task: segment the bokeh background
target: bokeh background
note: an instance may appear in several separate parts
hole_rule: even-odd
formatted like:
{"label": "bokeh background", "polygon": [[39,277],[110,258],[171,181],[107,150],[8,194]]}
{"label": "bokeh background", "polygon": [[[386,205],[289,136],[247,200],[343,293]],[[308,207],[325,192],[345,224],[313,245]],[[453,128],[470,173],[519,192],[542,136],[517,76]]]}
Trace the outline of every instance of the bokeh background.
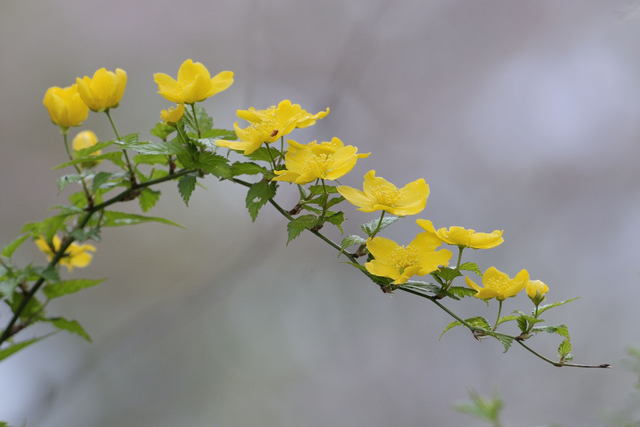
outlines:
{"label": "bokeh background", "polygon": [[[474,426],[482,424],[450,409],[471,387],[485,394],[497,390],[506,398],[505,425],[603,426],[602,415],[624,406],[636,379],[618,365],[629,345],[640,343],[638,327],[640,212],[640,22],[634,0],[528,2],[504,0],[326,1],[273,0],[35,1],[0,1],[0,243],[11,241],[24,223],[44,217],[47,207],[59,203],[52,166],[66,159],[60,138],[40,102],[47,86],[64,85],[100,67],[127,69],[130,85],[114,116],[123,133],[150,129],[168,103],[154,92],[153,72],[174,73],[186,57],[205,63],[213,71],[235,70],[235,86],[205,103],[219,126],[231,127],[235,108],[266,107],[288,97],[314,112],[331,106],[331,116],[292,137],[305,141],[336,136],[374,154],[343,181],[356,186],[370,167],[399,185],[424,176],[433,190],[424,216],[439,226],[462,225],[483,230],[505,228],[506,243],[494,251],[471,254],[484,268],[494,264],[512,274],[524,267],[551,286],[550,301],[581,295],[582,299],[546,316],[549,322],[570,324],[577,362],[617,364],[612,370],[555,369],[515,347],[506,356],[496,341],[477,341],[460,328],[437,340],[449,318],[435,307],[409,295],[384,295],[313,236],[305,234],[286,247],[285,222],[267,207],[253,225],[244,209],[244,189],[212,180],[195,192],[189,208],[183,207],[172,183],[164,186],[164,198],[152,213],[173,218],[187,229],[150,225],[105,231],[95,262],[78,276],[109,278],[106,283],[50,305],[50,311],[81,321],[94,337],[93,345],[62,333],[0,364],[0,417],[17,426],[49,427],[290,426]],[[410,239],[419,228],[408,218],[384,233],[397,239]],[[112,136],[103,117],[93,115],[85,124],[106,139]],[[463,314],[496,313],[471,299],[458,308]],[[24,262],[43,262],[43,256],[27,244],[18,257]],[[553,355],[558,339],[541,337],[537,346]],[[350,212],[347,233],[371,217]],[[509,302],[508,309],[529,307],[523,296]],[[292,206],[295,194],[283,192],[281,203]]]}

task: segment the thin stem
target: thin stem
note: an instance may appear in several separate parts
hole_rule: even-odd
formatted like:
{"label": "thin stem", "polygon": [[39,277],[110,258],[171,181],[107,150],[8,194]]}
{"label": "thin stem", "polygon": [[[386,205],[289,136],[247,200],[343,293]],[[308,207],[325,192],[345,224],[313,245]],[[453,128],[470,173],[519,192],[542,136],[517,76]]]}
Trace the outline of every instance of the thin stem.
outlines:
{"label": "thin stem", "polygon": [[[80,168],[77,164],[73,164],[73,166],[76,171],[81,177],[81,182],[86,199],[89,207],[93,206],[94,201],[92,196],[86,184],[85,177],[84,177]],[[65,149],[68,156],[72,162],[74,158],[69,147],[68,140],[68,132],[66,128],[62,132],[64,143]]]}
{"label": "thin stem", "polygon": [[[193,170],[184,169],[171,175],[144,182],[136,185],[120,193],[107,201],[86,209],[84,214],[69,234],[63,239],[59,248],[55,251],[51,260],[47,266],[47,269],[54,268],[65,255],[66,251],[75,240],[72,236],[76,230],[79,230],[85,227],[95,213],[113,204],[123,200],[127,200],[131,195],[141,189],[167,181],[173,180],[183,175],[193,172]],[[40,277],[24,296],[9,322],[0,337],[0,345],[12,336],[29,324],[26,323],[20,327],[15,327],[16,323],[28,304],[45,282],[45,278]]]}
{"label": "thin stem", "polygon": [[[126,149],[122,149],[129,174],[130,174],[130,183],[132,187],[136,185],[136,177],[127,152]],[[114,122],[111,116],[110,109],[105,109],[105,113],[108,119],[116,137],[118,140],[123,141]]]}
{"label": "thin stem", "polygon": [[492,329],[492,331],[494,331],[496,330],[499,323],[501,313],[503,304],[503,300],[498,300],[499,304],[497,316],[496,320]]}
{"label": "thin stem", "polygon": [[199,139],[202,138],[200,129],[197,116],[195,107],[195,103],[191,103],[190,105],[192,112],[194,120],[194,123],[196,127],[197,134]]}
{"label": "thin stem", "polygon": [[462,255],[465,247],[463,246],[458,246],[458,254],[456,266],[456,269],[459,269],[460,265],[461,265]]}
{"label": "thin stem", "polygon": [[268,143],[265,142],[264,144],[268,153],[272,167],[273,168],[272,171],[274,171],[278,168],[276,168],[275,160],[272,153]]}
{"label": "thin stem", "polygon": [[381,229],[384,217],[385,217],[386,211],[383,210],[381,213],[378,223],[372,234],[370,235],[370,239],[371,238],[375,237],[380,230]]}

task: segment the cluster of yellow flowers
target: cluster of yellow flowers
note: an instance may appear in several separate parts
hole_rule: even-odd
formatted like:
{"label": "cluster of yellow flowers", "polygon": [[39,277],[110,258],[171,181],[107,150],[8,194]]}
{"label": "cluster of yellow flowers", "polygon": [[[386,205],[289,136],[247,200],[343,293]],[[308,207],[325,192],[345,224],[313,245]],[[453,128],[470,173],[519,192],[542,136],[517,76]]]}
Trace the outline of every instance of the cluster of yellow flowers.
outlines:
{"label": "cluster of yellow flowers", "polygon": [[[491,249],[503,243],[502,230],[485,233],[457,226],[437,229],[430,220],[419,219],[415,222],[423,229],[408,245],[403,246],[390,239],[376,235],[377,230],[366,240],[366,248],[373,258],[363,266],[373,275],[393,279],[393,284],[402,285],[415,276],[428,275],[449,263],[453,253],[447,249],[437,249],[443,244],[457,246],[461,252],[464,248]],[[53,122],[66,131],[69,127],[78,126],[87,118],[88,111],[101,112],[117,107],[125,91],[127,80],[126,72],[118,68],[114,72],[101,68],[91,77],[77,78],[75,84],[65,88],[53,87],[46,91],[43,101]],[[358,153],[358,148],[333,137],[330,141],[302,143],[289,139],[283,163],[279,165],[272,159],[274,181],[282,181],[302,185],[317,181],[334,181],[349,173],[360,159],[369,157],[371,153]],[[239,151],[249,156],[263,145],[281,140],[295,129],[309,127],[329,114],[330,109],[313,114],[286,99],[276,105],[260,110],[252,108],[237,111],[237,117],[249,123],[244,127],[234,122],[236,140],[217,140],[215,145]],[[381,222],[385,213],[400,216],[416,215],[424,210],[430,193],[429,186],[424,179],[415,180],[400,188],[370,170],[364,176],[362,190],[342,185],[335,188],[339,194],[363,212],[382,211]],[[183,117],[186,104],[191,106],[229,88],[233,83],[233,71],[223,71],[212,77],[207,68],[202,64],[188,59],[181,64],[176,79],[164,73],[154,74],[159,94],[176,105],[160,112],[162,122],[175,125]],[[469,278],[465,278],[467,285],[476,291],[475,297],[485,300],[495,298],[501,301],[517,294],[524,288],[532,300],[540,302],[549,289],[543,282],[529,280],[529,273],[523,269],[513,278],[491,266],[482,275],[483,288]],[[86,266],[91,259],[90,250],[96,250],[90,245],[77,245],[73,243],[62,263],[69,268]],[[73,145],[75,151],[97,144],[98,138],[90,131],[83,131],[74,138]],[[53,241],[53,248],[42,239],[36,243],[50,257],[61,240],[56,236]]]}

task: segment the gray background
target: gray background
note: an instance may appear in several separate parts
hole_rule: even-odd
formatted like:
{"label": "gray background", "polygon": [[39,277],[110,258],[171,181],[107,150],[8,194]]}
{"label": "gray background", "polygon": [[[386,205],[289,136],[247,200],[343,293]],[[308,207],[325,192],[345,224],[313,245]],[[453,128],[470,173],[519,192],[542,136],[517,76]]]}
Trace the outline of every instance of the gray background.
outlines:
{"label": "gray background", "polygon": [[[168,103],[154,92],[153,72],[174,73],[186,57],[201,61],[212,71],[235,70],[236,84],[205,104],[220,126],[231,127],[235,108],[265,107],[288,97],[314,112],[329,106],[333,113],[314,127],[291,135],[298,140],[339,138],[374,154],[343,181],[356,186],[369,168],[399,184],[424,176],[433,192],[423,215],[438,226],[461,225],[486,230],[505,228],[506,243],[494,251],[471,254],[485,268],[493,264],[512,274],[524,267],[551,286],[550,300],[581,296],[581,300],[547,316],[548,321],[570,324],[578,362],[619,362],[628,346],[640,342],[637,324],[640,185],[638,168],[640,125],[640,24],[634,1],[509,1],[505,0],[353,1],[124,1],[0,1],[0,121],[2,152],[0,159],[0,242],[10,242],[23,223],[44,217],[48,206],[59,203],[52,166],[65,160],[60,138],[40,102],[45,90],[102,67],[127,69],[130,84],[115,118],[123,133],[149,129]],[[452,403],[464,399],[470,387],[487,394],[496,389],[506,398],[506,425],[602,426],[601,414],[623,406],[635,380],[624,369],[600,370],[555,369],[514,347],[506,356],[493,341],[475,342],[467,332],[455,329],[438,342],[439,332],[451,320],[432,305],[407,295],[384,296],[352,268],[336,261],[334,252],[307,233],[285,248],[285,224],[278,214],[267,208],[253,225],[243,210],[244,189],[211,180],[194,194],[190,208],[182,206],[172,184],[153,213],[170,217],[188,229],[148,225],[105,232],[94,263],[75,277],[109,277],[105,284],[50,305],[51,312],[80,320],[95,338],[92,345],[62,333],[0,364],[0,417],[20,426],[79,426],[474,426],[482,424],[451,410]],[[385,232],[397,240],[410,239],[418,229],[410,218]],[[463,314],[496,315],[479,301],[470,299],[458,307]],[[85,124],[106,139],[112,137],[104,117],[92,116]],[[22,262],[43,261],[43,256],[27,244],[18,257]],[[349,211],[348,233],[370,217]],[[552,355],[558,339],[541,337],[537,347]],[[286,207],[294,203],[295,192],[286,190],[280,198]],[[529,307],[521,295],[507,309]]]}

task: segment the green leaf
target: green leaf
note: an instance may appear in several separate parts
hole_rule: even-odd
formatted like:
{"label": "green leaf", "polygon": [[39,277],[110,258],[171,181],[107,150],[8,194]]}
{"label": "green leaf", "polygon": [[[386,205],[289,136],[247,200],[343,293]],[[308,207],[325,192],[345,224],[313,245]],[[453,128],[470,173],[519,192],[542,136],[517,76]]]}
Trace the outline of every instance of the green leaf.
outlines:
{"label": "green leaf", "polygon": [[432,274],[437,274],[443,281],[448,282],[449,282],[458,277],[462,276],[462,275],[459,270],[453,268],[445,267],[440,267],[437,271]]}
{"label": "green leaf", "polygon": [[162,122],[158,122],[150,131],[151,134],[163,140],[168,138],[167,137],[172,133],[176,131],[175,127],[166,124]]}
{"label": "green leaf", "polygon": [[264,174],[268,172],[267,169],[255,163],[251,162],[236,162],[231,165],[231,172],[232,176],[247,175]]}
{"label": "green leaf", "polygon": [[82,181],[83,180],[83,176],[78,174],[72,174],[68,175],[64,175],[58,178],[57,181],[57,185],[59,192],[63,191],[65,187],[69,184],[78,183]]}
{"label": "green leaf", "polygon": [[197,134],[198,128],[201,133],[206,132],[212,128],[213,124],[213,120],[208,114],[206,110],[202,106],[198,105],[195,106],[197,121],[197,127],[195,122],[193,119],[191,107],[185,105],[185,113],[183,117],[183,120],[187,128],[188,128]]}
{"label": "green leaf", "polygon": [[64,228],[63,226],[65,221],[69,215],[65,214],[60,214],[47,218],[41,222],[29,223],[25,224],[22,229],[22,232],[29,233],[34,237],[38,237],[43,236],[46,241],[51,241],[54,235],[60,230]]}
{"label": "green leaf", "polygon": [[98,172],[93,178],[92,186],[92,190],[95,192],[98,189],[104,184],[111,178],[113,174],[108,172]]}
{"label": "green leaf", "polygon": [[460,265],[459,269],[465,271],[471,271],[475,273],[480,276],[483,274],[476,263],[472,262],[465,262]]}
{"label": "green leaf", "polygon": [[339,211],[341,212],[337,212],[330,214],[325,217],[325,221],[330,223],[334,225],[339,229],[341,233],[344,233],[342,226],[342,224],[345,220],[343,212]]}
{"label": "green leaf", "polygon": [[341,196],[337,196],[339,197],[335,197],[328,200],[326,207],[329,208],[338,204],[345,200],[345,198]]}
{"label": "green leaf", "polygon": [[122,226],[133,225],[148,222],[157,222],[182,228],[182,226],[174,222],[164,218],[139,215],[122,212],[110,211],[105,211],[103,219],[103,226]]}
{"label": "green leaf", "polygon": [[136,165],[140,164],[157,165],[168,165],[168,155],[156,154],[137,154],[134,158],[134,162]]}
{"label": "green leaf", "polygon": [[146,212],[153,208],[161,196],[161,191],[153,190],[149,188],[144,188],[141,192],[138,200],[140,207],[143,212]]}
{"label": "green leaf", "polygon": [[540,306],[538,310],[538,314],[541,314],[550,309],[553,308],[569,303],[578,299],[579,299],[579,297],[575,297],[570,299],[559,302],[554,303]]}
{"label": "green leaf", "polygon": [[10,427],[8,423],[0,421],[0,427]]}
{"label": "green leaf", "polygon": [[317,225],[318,219],[315,215],[302,215],[289,222],[287,226],[288,233],[288,237],[287,244],[294,239],[299,235],[306,229],[310,229]]}
{"label": "green leaf", "polygon": [[564,339],[560,344],[557,350],[561,360],[563,362],[567,360],[569,360],[573,357],[571,357],[572,345],[569,339]]}
{"label": "green leaf", "polygon": [[[362,231],[368,235],[371,236],[378,226],[379,222],[379,218],[362,225],[361,226]],[[393,216],[385,216],[382,221],[379,231],[380,231],[399,220],[399,217]]]}
{"label": "green leaf", "polygon": [[2,250],[1,255],[8,258],[11,258],[15,252],[30,236],[29,234],[23,234],[4,247]]}
{"label": "green leaf", "polygon": [[495,426],[501,426],[500,418],[500,414],[503,407],[503,403],[499,396],[496,395],[489,399],[483,397],[474,391],[470,391],[469,394],[472,400],[472,403],[467,403],[455,405],[454,409],[459,412],[474,416],[480,419],[487,421]]}
{"label": "green leaf", "polygon": [[78,292],[86,288],[95,286],[107,279],[75,279],[73,280],[68,280],[54,283],[50,283],[44,286],[43,291],[47,298],[52,299]]}
{"label": "green leaf", "polygon": [[78,150],[73,149],[75,156],[80,157],[88,157],[93,153],[97,151],[102,150],[114,144],[113,139],[108,141],[103,141],[89,147]]}
{"label": "green leaf", "polygon": [[21,350],[41,340],[47,336],[43,336],[45,337],[40,337],[31,339],[13,344],[1,350],[0,351],[0,361],[1,361],[7,358]]}
{"label": "green leaf", "polygon": [[352,246],[357,245],[361,245],[366,243],[366,240],[360,236],[356,235],[351,235],[344,238],[343,239],[340,246],[341,249],[344,250]]}
{"label": "green leaf", "polygon": [[[470,318],[466,319],[465,318],[465,322],[472,327],[484,330],[488,332],[490,331],[491,327],[487,320],[480,316]],[[441,334],[440,338],[448,331],[454,327],[463,325],[458,320],[447,325]]]}
{"label": "green leaf", "polygon": [[266,147],[263,146],[251,154],[245,156],[250,159],[256,161],[260,161],[271,162],[272,157],[275,159],[282,155],[279,150],[273,147],[269,147],[271,154],[269,156],[269,152]]}
{"label": "green leaf", "polygon": [[519,328],[523,333],[527,330],[529,325],[525,316],[518,316],[516,320]]}
{"label": "green leaf", "polygon": [[498,325],[516,320],[520,317],[516,315],[506,315],[508,316],[504,316],[500,317],[499,322],[498,320]]}
{"label": "green leaf", "polygon": [[476,290],[466,287],[461,287],[453,286],[448,289],[447,294],[451,294],[449,296],[453,295],[454,296],[458,298],[461,298],[473,296],[476,294]]}
{"label": "green leaf", "polygon": [[[310,193],[316,195],[324,194],[323,186],[321,185],[313,185],[309,187],[309,189]],[[326,192],[330,194],[337,193],[337,187],[328,185],[325,184],[324,188],[326,188]]]}
{"label": "green leaf", "polygon": [[513,338],[510,337],[505,335],[499,334],[489,334],[495,337],[503,346],[504,347],[504,351],[502,352],[506,353],[510,348],[513,342]]}
{"label": "green leaf", "polygon": [[569,333],[568,327],[565,325],[560,325],[556,326],[544,326],[536,327],[532,328],[532,332],[544,332],[553,334],[557,334],[563,337],[568,339],[570,338]]}
{"label": "green leaf", "polygon": [[20,277],[7,277],[5,278],[0,278],[0,297],[11,297],[15,289],[20,282]]}
{"label": "green leaf", "polygon": [[188,205],[191,195],[195,189],[197,178],[193,175],[189,174],[181,177],[178,182],[178,189],[181,196],[185,204],[185,205],[189,206]]}
{"label": "green leaf", "polygon": [[447,325],[441,333],[439,337],[439,339],[442,338],[443,335],[451,329],[458,326],[462,326],[462,323],[459,321],[454,321]]}
{"label": "green leaf", "polygon": [[70,320],[60,317],[55,318],[50,318],[45,320],[50,323],[55,327],[60,330],[64,330],[74,334],[76,334],[83,338],[88,342],[92,342],[90,335],[86,331],[80,324],[80,323],[74,320]]}
{"label": "green leaf", "polygon": [[58,170],[67,167],[83,163],[91,162],[95,162],[101,160],[107,160],[112,162],[118,166],[123,168],[124,164],[121,158],[122,156],[122,151],[115,151],[97,155],[93,155],[82,157],[78,157],[72,160],[58,165],[53,168],[53,170]]}
{"label": "green leaf", "polygon": [[231,167],[225,157],[209,152],[200,152],[195,167],[220,178],[230,178],[233,176]]}
{"label": "green leaf", "polygon": [[134,142],[126,144],[120,144],[125,148],[134,150],[142,154],[157,155],[180,155],[186,152],[185,146],[174,140],[172,141],[144,142]]}
{"label": "green leaf", "polygon": [[431,293],[434,294],[429,296],[437,295],[441,290],[440,286],[422,281],[408,281],[398,287],[414,291]]}
{"label": "green leaf", "polygon": [[273,197],[275,196],[275,186],[265,181],[261,181],[254,184],[248,190],[245,201],[248,210],[252,220],[255,221],[261,208]]}

